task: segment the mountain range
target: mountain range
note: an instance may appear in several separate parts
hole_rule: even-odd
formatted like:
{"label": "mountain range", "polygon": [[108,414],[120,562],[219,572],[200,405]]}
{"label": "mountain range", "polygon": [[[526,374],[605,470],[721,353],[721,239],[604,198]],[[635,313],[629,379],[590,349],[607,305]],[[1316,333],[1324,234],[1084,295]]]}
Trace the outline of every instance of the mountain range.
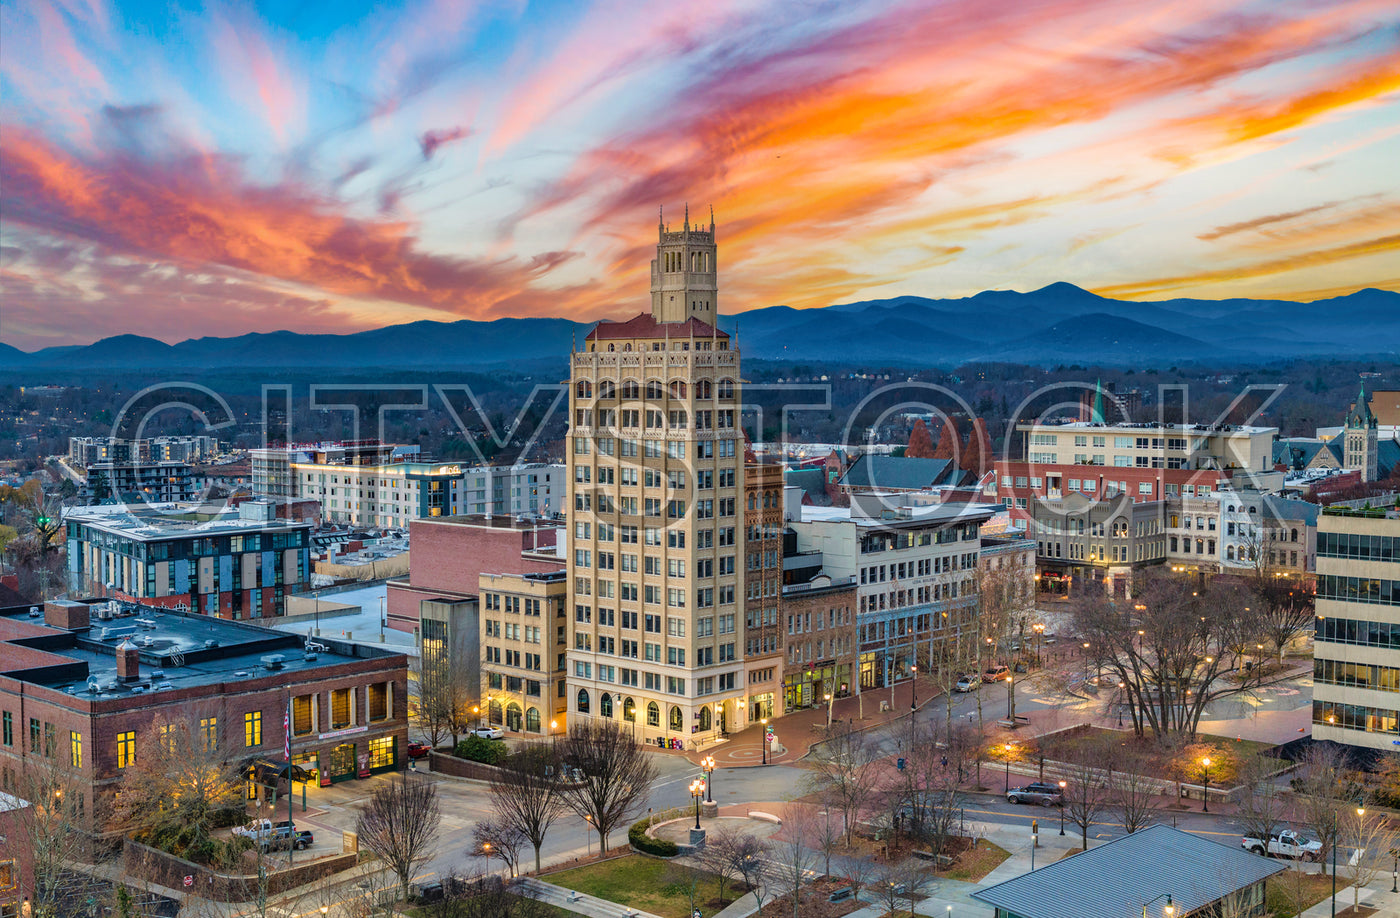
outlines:
{"label": "mountain range", "polygon": [[[1395,356],[1400,349],[1400,293],[1370,288],[1309,303],[1257,299],[1137,301],[1110,300],[1065,282],[1028,292],[986,291],[966,298],[942,299],[908,296],[799,310],[781,305],[720,317],[721,328],[735,335],[745,358],[947,366],[982,360],[1042,364],[1084,363],[1117,366],[1204,362],[1258,363],[1294,357]],[[343,335],[278,332],[189,339],[173,345],[133,334],[105,338],[87,346],[52,347],[29,353],[0,342],[0,370],[80,369],[344,367],[491,367],[527,361],[559,361],[593,325],[557,318],[505,318],[492,321],[416,322]]]}

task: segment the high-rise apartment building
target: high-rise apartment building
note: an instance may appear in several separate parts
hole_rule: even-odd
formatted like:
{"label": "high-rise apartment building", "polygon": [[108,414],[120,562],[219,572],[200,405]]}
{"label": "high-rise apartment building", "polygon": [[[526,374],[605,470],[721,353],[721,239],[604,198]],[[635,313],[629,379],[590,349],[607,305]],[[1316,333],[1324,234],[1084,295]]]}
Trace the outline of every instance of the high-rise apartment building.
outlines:
{"label": "high-rise apartment building", "polygon": [[693,744],[739,724],[745,689],[743,656],[744,448],[739,427],[740,355],[715,325],[717,297],[715,228],[690,227],[688,219],[679,232],[660,224],[656,260],[652,262],[651,311],[622,322],[600,322],[571,357],[570,428],[568,436],[569,577],[568,597],[572,639],[567,653],[568,717],[616,719],[647,741]]}
{"label": "high-rise apartment building", "polygon": [[1400,511],[1328,509],[1319,516],[1317,531],[1317,577],[1314,670],[1313,737],[1379,749],[1391,750],[1400,739],[1400,644]]}

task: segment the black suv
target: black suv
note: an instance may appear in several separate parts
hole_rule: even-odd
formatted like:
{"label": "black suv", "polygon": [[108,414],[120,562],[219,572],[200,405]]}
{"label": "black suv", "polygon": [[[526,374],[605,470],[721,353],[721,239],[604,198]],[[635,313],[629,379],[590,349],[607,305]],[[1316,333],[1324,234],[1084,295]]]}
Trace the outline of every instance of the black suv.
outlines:
{"label": "black suv", "polygon": [[1026,803],[1037,803],[1043,806],[1063,805],[1063,794],[1060,788],[1054,785],[1043,783],[1032,783],[1021,787],[1014,788],[1007,792],[1007,801],[1013,804]]}

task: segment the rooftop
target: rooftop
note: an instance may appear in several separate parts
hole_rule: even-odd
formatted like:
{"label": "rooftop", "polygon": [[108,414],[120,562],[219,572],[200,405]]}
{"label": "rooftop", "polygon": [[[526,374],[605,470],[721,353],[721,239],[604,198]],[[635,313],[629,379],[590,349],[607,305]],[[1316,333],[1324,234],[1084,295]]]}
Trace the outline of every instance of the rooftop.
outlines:
{"label": "rooftop", "polygon": [[880,516],[862,515],[858,507],[813,506],[805,505],[801,507],[801,522],[852,522],[861,527],[886,527],[904,525],[935,525],[949,523],[984,522],[1001,511],[1001,504],[961,503],[940,503],[912,506],[899,505],[895,501],[903,494],[870,494],[866,497],[886,498],[889,502]]}
{"label": "rooftop", "polygon": [[631,319],[620,321],[601,321],[586,335],[586,340],[653,338],[671,337],[676,339],[697,338],[713,338],[729,340],[728,334],[696,318],[691,318],[684,322],[663,323],[658,321],[649,313],[641,313]]}
{"label": "rooftop", "polygon": [[276,530],[310,529],[309,523],[277,518],[264,519],[257,516],[258,502],[249,501],[239,506],[248,510],[213,504],[177,503],[144,505],[139,510],[123,504],[102,505],[72,508],[65,511],[65,520],[80,522],[106,531],[142,541],[169,538],[199,537]]}
{"label": "rooftop", "polygon": [[[253,624],[126,603],[111,603],[118,611],[109,617],[107,602],[97,601],[91,605],[91,628],[70,631],[45,624],[42,617],[31,617],[28,605],[0,610],[0,640],[7,644],[0,673],[23,682],[55,688],[89,700],[106,700],[167,690],[273,676],[294,683],[302,673],[365,658],[395,656],[389,652],[326,639],[310,639]],[[119,682],[116,672],[116,647],[128,638],[139,652],[142,679],[132,682]]]}
{"label": "rooftop", "polygon": [[1017,429],[1021,431],[1044,428],[1067,429],[1124,430],[1161,431],[1170,433],[1176,432],[1199,436],[1214,434],[1235,434],[1252,435],[1277,432],[1278,428],[1240,425],[1168,424],[1157,422],[1144,422],[1104,423],[1066,419],[1049,419],[1017,424]]}
{"label": "rooftop", "polygon": [[1024,918],[1136,918],[1151,898],[1170,894],[1178,914],[1189,915],[1223,897],[1287,869],[1283,864],[1163,825],[1154,825],[997,885],[971,893],[975,899]]}

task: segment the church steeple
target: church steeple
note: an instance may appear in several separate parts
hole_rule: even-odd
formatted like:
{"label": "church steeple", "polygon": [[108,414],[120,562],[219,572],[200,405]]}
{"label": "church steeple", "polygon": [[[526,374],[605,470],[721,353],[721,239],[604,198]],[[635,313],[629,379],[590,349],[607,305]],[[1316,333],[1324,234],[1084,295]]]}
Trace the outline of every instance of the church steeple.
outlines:
{"label": "church steeple", "polygon": [[1377,480],[1379,471],[1378,420],[1370,410],[1363,382],[1360,387],[1357,400],[1345,418],[1343,436],[1343,468],[1360,470],[1363,482]]}
{"label": "church steeple", "polygon": [[663,220],[659,221],[657,255],[651,266],[652,317],[662,322],[683,322],[693,317],[713,327],[717,321],[717,297],[716,234],[712,207],[710,228],[689,224],[688,202],[685,206],[683,228],[678,232],[669,231]]}

